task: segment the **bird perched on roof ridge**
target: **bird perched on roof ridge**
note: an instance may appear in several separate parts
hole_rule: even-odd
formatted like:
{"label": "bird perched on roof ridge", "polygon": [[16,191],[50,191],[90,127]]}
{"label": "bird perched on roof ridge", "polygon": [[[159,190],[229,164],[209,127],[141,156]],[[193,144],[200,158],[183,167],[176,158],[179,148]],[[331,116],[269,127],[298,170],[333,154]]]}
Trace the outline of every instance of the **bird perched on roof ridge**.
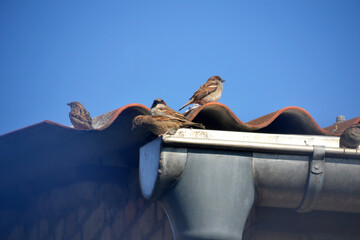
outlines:
{"label": "bird perched on roof ridge", "polygon": [[74,101],[66,104],[71,107],[71,109],[69,113],[69,117],[71,122],[74,127],[75,128],[81,130],[88,130],[93,129],[92,124],[92,119],[89,113],[81,103],[76,101]]}
{"label": "bird perched on roof ridge", "polygon": [[181,114],[169,107],[167,105],[164,100],[160,98],[159,98],[154,99],[154,100],[150,110],[151,114],[151,115],[156,116],[154,115],[164,116],[182,119],[185,120],[187,120],[184,115]]}
{"label": "bird perched on roof ridge", "polygon": [[197,103],[202,105],[209,102],[216,102],[220,99],[223,89],[223,85],[222,83],[226,81],[222,79],[222,78],[216,75],[209,78],[206,83],[201,86],[193,95],[188,102],[179,109],[179,111],[190,104]]}
{"label": "bird perched on roof ridge", "polygon": [[190,127],[205,128],[202,124],[198,123],[195,123],[185,119],[173,118],[173,117],[154,115],[138,115],[133,119],[132,126],[132,130],[136,127],[142,126],[150,131],[154,134],[159,136],[166,133],[173,134],[180,128],[186,127]]}
{"label": "bird perched on roof ridge", "polygon": [[360,145],[360,123],[358,123],[351,126],[344,131],[340,137],[340,147],[346,148],[352,148],[357,149]]}

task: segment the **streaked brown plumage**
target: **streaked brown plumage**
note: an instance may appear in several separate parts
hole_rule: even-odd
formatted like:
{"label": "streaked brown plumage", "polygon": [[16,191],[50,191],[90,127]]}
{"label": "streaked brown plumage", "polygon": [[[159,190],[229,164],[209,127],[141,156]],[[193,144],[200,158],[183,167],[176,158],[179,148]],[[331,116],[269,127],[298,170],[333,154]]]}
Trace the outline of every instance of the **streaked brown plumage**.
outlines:
{"label": "streaked brown plumage", "polygon": [[93,129],[92,124],[92,119],[89,113],[81,103],[79,102],[74,101],[67,104],[68,105],[71,107],[71,111],[69,113],[69,117],[71,122],[74,127],[75,128],[81,130],[88,130]]}
{"label": "streaked brown plumage", "polygon": [[344,131],[340,137],[340,147],[347,148],[352,148],[356,149],[359,147],[360,143],[360,123],[358,123],[351,126]]}
{"label": "streaked brown plumage", "polygon": [[133,119],[133,123],[132,128],[133,129],[136,127],[142,126],[150,131],[154,134],[159,136],[165,133],[173,134],[177,131],[176,130],[180,128],[187,127],[205,128],[202,124],[198,123],[194,123],[185,119],[183,120],[177,119],[179,118],[174,118],[165,116],[161,116],[155,115],[157,116],[147,115],[138,115]]}
{"label": "streaked brown plumage", "polygon": [[206,83],[201,86],[193,95],[188,102],[179,109],[179,111],[190,104],[197,103],[202,105],[209,102],[216,102],[220,99],[223,89],[223,85],[222,83],[226,81],[221,78],[221,77],[215,75],[209,78]]}
{"label": "streaked brown plumage", "polygon": [[180,119],[184,120],[188,120],[184,117],[185,116],[181,114],[169,107],[167,105],[163,99],[157,98],[156,98],[153,103],[150,110],[151,114],[151,115],[155,116],[155,115],[171,117]]}

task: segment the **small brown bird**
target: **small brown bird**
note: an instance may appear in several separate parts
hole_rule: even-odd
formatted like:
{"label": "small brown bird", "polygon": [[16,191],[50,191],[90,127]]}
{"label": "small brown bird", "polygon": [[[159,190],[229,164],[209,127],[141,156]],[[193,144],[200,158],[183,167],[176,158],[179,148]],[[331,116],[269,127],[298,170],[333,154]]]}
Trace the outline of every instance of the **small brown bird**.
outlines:
{"label": "small brown bird", "polygon": [[71,107],[71,111],[69,113],[69,117],[71,122],[74,127],[74,128],[82,130],[88,130],[93,129],[92,124],[92,119],[89,113],[81,103],[79,102],[73,101],[75,102],[66,103]]}
{"label": "small brown bird", "polygon": [[219,100],[221,96],[223,89],[223,85],[222,83],[226,81],[221,78],[221,77],[215,75],[209,78],[206,83],[201,86],[193,95],[187,103],[179,109],[179,111],[190,104],[197,103],[202,105],[209,102],[215,102]]}
{"label": "small brown bird", "polygon": [[181,119],[182,120],[187,120],[184,116],[171,108],[167,106],[163,99],[157,98],[156,98],[153,103],[150,111],[153,116],[157,115],[160,116],[164,116]]}
{"label": "small brown bird", "polygon": [[359,147],[360,143],[360,123],[358,123],[351,126],[344,131],[340,137],[340,147],[347,148],[352,148],[356,149]]}
{"label": "small brown bird", "polygon": [[149,130],[154,134],[159,136],[166,133],[173,134],[175,133],[177,129],[185,127],[188,127],[205,128],[202,124],[198,123],[194,123],[185,119],[183,120],[166,116],[162,116],[154,115],[156,116],[148,115],[138,115],[133,119],[132,130],[133,128],[141,126]]}

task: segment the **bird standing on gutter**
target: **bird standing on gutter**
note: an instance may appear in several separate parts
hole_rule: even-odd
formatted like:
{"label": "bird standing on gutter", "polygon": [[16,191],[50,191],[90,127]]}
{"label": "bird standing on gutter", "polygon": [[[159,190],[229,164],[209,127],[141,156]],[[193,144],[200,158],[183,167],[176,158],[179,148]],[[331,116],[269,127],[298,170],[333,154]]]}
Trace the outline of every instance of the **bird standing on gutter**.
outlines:
{"label": "bird standing on gutter", "polygon": [[356,149],[356,153],[360,143],[360,123],[358,123],[351,126],[344,131],[340,137],[340,147],[343,147],[345,152],[345,148],[352,148]]}

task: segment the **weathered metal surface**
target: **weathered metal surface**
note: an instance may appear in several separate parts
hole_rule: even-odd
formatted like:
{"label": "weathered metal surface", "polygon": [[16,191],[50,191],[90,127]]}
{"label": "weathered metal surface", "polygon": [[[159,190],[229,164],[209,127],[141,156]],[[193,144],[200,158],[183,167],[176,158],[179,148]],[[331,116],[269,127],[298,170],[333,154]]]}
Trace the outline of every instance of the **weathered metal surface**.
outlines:
{"label": "weathered metal surface", "polygon": [[145,198],[149,199],[153,194],[156,182],[158,178],[158,173],[160,170],[160,157],[162,148],[161,147],[161,139],[159,138],[150,142],[143,146],[140,150],[139,175],[142,193]]}
{"label": "weathered metal surface", "polygon": [[327,157],[326,159],[325,168],[324,172],[325,172],[323,189],[315,207],[317,210],[330,211],[336,211],[360,213],[360,161],[357,159],[341,158],[337,158]]}
{"label": "weathered metal surface", "polygon": [[[149,144],[142,148],[155,147],[159,153],[153,154],[150,161],[144,157],[146,171],[140,166],[141,171],[147,174],[153,174],[151,191],[144,197],[158,198],[162,203],[171,223],[175,239],[241,239],[244,224],[255,199],[255,185],[257,191],[256,206],[265,207],[287,208],[304,212],[316,210],[360,213],[360,155],[353,151],[344,151],[338,147],[339,137],[331,137],[279,135],[248,133],[237,133],[203,130],[180,129],[175,135],[166,135],[153,146]],[[162,178],[161,174],[166,174],[166,178]],[[311,144],[317,144],[323,146],[315,146]],[[154,166],[147,166],[150,162]]]}
{"label": "weathered metal surface", "polygon": [[252,212],[251,218],[252,218],[251,224],[248,225],[244,233],[243,240],[356,240],[360,239],[360,230],[359,226],[360,218],[360,214],[319,211],[314,211],[304,214],[298,213],[292,209],[280,208],[256,207]]}
{"label": "weathered metal surface", "polygon": [[325,163],[325,146],[314,146],[313,156],[310,163],[308,177],[307,189],[303,200],[297,211],[303,213],[312,211],[321,193],[323,186],[325,171],[324,173]]}
{"label": "weathered metal surface", "polygon": [[[308,185],[309,165],[311,161],[314,149],[313,144],[325,146],[325,155],[328,160],[321,169],[326,173],[323,177],[323,190],[312,208],[318,210],[356,212],[360,212],[360,160],[360,152],[358,153],[352,149],[346,149],[346,151],[338,147],[339,137],[292,135],[283,135],[229,132],[202,130],[181,129],[174,135],[168,136],[164,136],[162,145],[174,147],[176,146],[184,148],[189,147],[196,147],[201,149],[205,152],[212,148],[242,152],[252,152],[252,157],[254,178],[259,192],[257,205],[262,206],[273,207],[298,208],[304,198]],[[317,171],[316,169],[312,169],[312,174]]]}
{"label": "weathered metal surface", "polygon": [[178,179],[184,170],[187,159],[187,149],[183,148],[161,148],[161,142],[162,144],[161,138],[159,138],[143,146],[140,150],[140,157],[139,172],[141,188],[143,196],[148,199],[155,199],[159,197],[170,185]]}
{"label": "weathered metal surface", "polygon": [[165,192],[160,200],[170,220],[175,240],[181,240],[212,239],[233,240],[242,239],[242,233],[246,220],[254,201],[255,195],[255,187],[252,176],[251,155],[242,153],[233,153],[218,151],[212,151],[204,152],[200,150],[189,149],[186,166],[181,176],[174,185]]}
{"label": "weathered metal surface", "polygon": [[[311,158],[307,156],[285,155],[254,153],[253,157],[254,175],[257,185],[259,193],[259,198],[257,202],[258,206],[289,208],[296,208],[300,205],[307,188],[309,164]],[[331,158],[327,157],[324,166],[324,174],[322,190],[312,210],[348,212],[360,213],[360,164],[359,160],[349,159]]]}
{"label": "weathered metal surface", "polygon": [[329,156],[348,157],[360,159],[360,151],[358,152],[354,149],[345,149],[339,148],[339,137],[333,136],[294,135],[286,134],[275,134],[255,133],[235,132],[211,130],[179,129],[175,135],[166,135],[163,139],[164,144],[178,146],[188,146],[202,148],[208,148],[234,150],[257,152],[286,153],[305,155],[312,155],[314,145],[322,145],[326,147],[326,155]]}
{"label": "weathered metal surface", "polygon": [[254,176],[258,192],[258,200],[256,204],[260,206],[290,208],[297,208],[300,204],[303,197],[307,182],[307,176],[309,165],[309,156],[301,156],[258,153],[253,153],[253,168]]}
{"label": "weathered metal surface", "polygon": [[300,135],[288,134],[280,134],[260,133],[242,132],[226,131],[212,130],[190,129],[180,129],[173,135],[166,135],[164,138],[165,142],[167,140],[181,138],[184,142],[188,139],[193,139],[198,141],[207,140],[214,140],[212,141],[220,140],[225,143],[239,141],[237,142],[260,143],[274,144],[287,145],[309,146],[312,148],[313,145],[323,145],[327,147],[338,148],[339,146],[339,137],[333,136]]}

